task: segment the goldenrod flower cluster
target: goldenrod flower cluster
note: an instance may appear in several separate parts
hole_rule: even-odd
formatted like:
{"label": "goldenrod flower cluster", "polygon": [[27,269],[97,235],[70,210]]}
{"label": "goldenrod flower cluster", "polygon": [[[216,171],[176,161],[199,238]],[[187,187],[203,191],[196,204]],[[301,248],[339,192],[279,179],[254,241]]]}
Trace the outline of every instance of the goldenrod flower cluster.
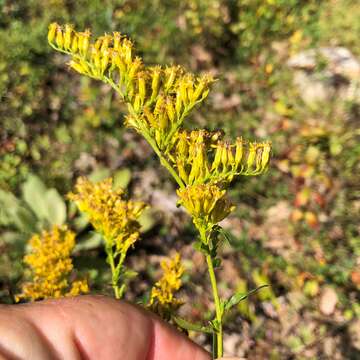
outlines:
{"label": "goldenrod flower cluster", "polygon": [[[145,66],[140,58],[135,56],[132,41],[116,32],[102,36],[93,41],[90,40],[90,31],[76,32],[69,24],[62,27],[54,23],[49,26],[48,39],[52,47],[71,56],[70,66],[78,72],[103,81],[111,85],[121,96],[128,105],[129,114],[126,119],[126,125],[132,127],[145,137],[160,158],[161,162],[172,174],[180,186],[179,192],[180,201],[194,218],[194,222],[199,223],[197,216],[213,224],[228,215],[233,208],[225,198],[225,191],[236,176],[244,175],[248,176],[260,174],[266,170],[270,159],[271,144],[267,142],[259,143],[248,142],[238,137],[234,143],[225,141],[223,132],[201,130],[187,131],[183,129],[183,122],[195,105],[203,101],[207,96],[214,80],[209,74],[197,77],[178,66],[162,67],[158,66],[150,67]],[[209,202],[211,196],[215,197]]]}
{"label": "goldenrod flower cluster", "polygon": [[94,227],[96,231],[102,235],[107,245],[115,246],[117,253],[126,253],[131,246],[138,240],[140,226],[138,219],[142,212],[146,207],[145,203],[137,201],[128,201],[124,199],[124,191],[121,189],[114,190],[111,177],[98,183],[93,183],[84,177],[78,179],[75,188],[75,193],[71,193],[67,196],[76,203],[80,211],[87,214],[90,222]]}
{"label": "goldenrod flower cluster", "polygon": [[174,138],[173,154],[170,157],[177,167],[179,175],[186,185],[192,185],[210,183],[218,183],[227,184],[231,182],[235,176],[244,175],[256,175],[261,173],[266,170],[270,157],[271,144],[267,142],[261,143],[249,143],[238,137],[234,144],[222,140],[223,134],[218,131],[211,132],[204,130],[199,130],[189,131],[183,130],[178,132]]}
{"label": "goldenrod flower cluster", "polygon": [[235,208],[226,197],[226,190],[222,190],[216,185],[207,185],[202,184],[190,186],[184,189],[178,189],[177,193],[180,199],[180,204],[182,204],[193,218],[196,226],[205,225],[210,228],[228,216]]}
{"label": "goldenrod flower cluster", "polygon": [[33,301],[41,299],[53,298],[57,298],[65,296],[74,296],[90,292],[89,288],[86,280],[78,280],[71,282],[69,279],[73,269],[72,261],[70,256],[75,244],[75,234],[65,226],[59,227],[55,225],[51,231],[45,231],[40,235],[35,235],[30,239],[29,243],[31,251],[24,259],[25,264],[29,266],[32,279],[32,281],[24,283],[22,287],[22,293],[17,298],[17,300],[26,299]]}
{"label": "goldenrod flower cluster", "polygon": [[149,306],[153,311],[164,317],[167,317],[173,313],[182,303],[182,301],[176,298],[175,294],[180,288],[182,284],[181,279],[184,272],[184,268],[181,262],[181,258],[178,252],[174,257],[168,261],[164,260],[161,263],[161,267],[163,271],[163,274],[161,278],[152,289],[150,295]]}
{"label": "goldenrod flower cluster", "polygon": [[151,67],[144,66],[141,58],[134,56],[133,43],[119,32],[115,32],[111,35],[107,34],[98,38],[92,42],[90,38],[90,31],[76,32],[70,24],[62,27],[54,23],[49,26],[48,41],[55,49],[71,55],[72,59],[69,64],[77,72],[108,83],[123,97],[129,108],[129,115],[126,120],[127,125],[134,128],[143,135],[154,139],[160,150],[167,150],[173,136],[182,124],[184,119],[193,108],[197,104],[205,99],[209,91],[209,87],[213,81],[212,76],[206,75],[197,78],[193,74],[186,72],[179,66],[172,66],[163,68],[159,66]]}

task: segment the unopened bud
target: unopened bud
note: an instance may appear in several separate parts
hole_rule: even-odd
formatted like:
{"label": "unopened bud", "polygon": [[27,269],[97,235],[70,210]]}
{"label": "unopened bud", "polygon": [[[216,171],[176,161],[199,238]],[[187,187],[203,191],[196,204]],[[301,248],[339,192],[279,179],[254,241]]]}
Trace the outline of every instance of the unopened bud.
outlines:
{"label": "unopened bud", "polygon": [[120,46],[121,38],[121,34],[118,32],[114,32],[113,35],[113,48],[116,50],[118,50]]}
{"label": "unopened bud", "polygon": [[62,49],[64,44],[64,41],[63,34],[62,30],[60,26],[58,26],[56,30],[56,45],[60,48]]}
{"label": "unopened bud", "polygon": [[66,50],[70,50],[71,49],[71,45],[72,39],[73,29],[72,25],[67,24],[65,25],[64,40],[64,47]]}
{"label": "unopened bud", "polygon": [[72,39],[71,47],[71,51],[73,54],[77,52],[78,50],[78,38],[76,34],[75,33]]}
{"label": "unopened bud", "polygon": [[53,41],[54,41],[57,29],[59,26],[58,24],[54,22],[49,25],[48,35],[48,39],[49,43],[53,43]]}
{"label": "unopened bud", "polygon": [[151,101],[154,101],[157,95],[158,95],[160,84],[160,80],[161,70],[160,66],[156,66],[156,67],[152,69],[152,81],[151,86],[152,92],[151,97]]}
{"label": "unopened bud", "polygon": [[176,118],[176,114],[175,111],[174,106],[170,98],[167,98],[166,103],[166,111],[168,116],[170,120],[170,122],[174,123]]}
{"label": "unopened bud", "polygon": [[251,169],[253,166],[255,161],[256,155],[256,144],[252,143],[250,143],[249,146],[249,151],[247,157],[247,164],[246,162],[247,168],[247,172],[251,171]]}

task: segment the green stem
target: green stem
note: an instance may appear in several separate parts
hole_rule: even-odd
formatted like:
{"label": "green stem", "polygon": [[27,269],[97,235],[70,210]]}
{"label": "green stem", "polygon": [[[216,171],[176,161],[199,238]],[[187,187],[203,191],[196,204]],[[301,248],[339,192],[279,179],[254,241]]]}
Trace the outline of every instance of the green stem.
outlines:
{"label": "green stem", "polygon": [[[215,319],[217,324],[217,328],[214,332],[214,343],[216,340],[216,344],[213,344],[213,349],[216,349],[216,354],[213,354],[214,357],[219,358],[223,356],[223,336],[222,319],[223,313],[221,307],[221,303],[218,290],[216,277],[213,264],[213,259],[211,254],[207,254],[206,258],[210,280],[212,288],[213,295],[215,307]],[[206,227],[198,228],[200,234],[201,240],[204,244],[208,244],[208,240],[206,236]]]}
{"label": "green stem", "polygon": [[119,278],[123,261],[124,261],[125,257],[121,256],[119,263],[116,266],[115,263],[114,254],[112,248],[113,247],[107,246],[105,248],[107,255],[107,260],[109,264],[111,269],[112,279],[112,286],[115,296],[116,299],[121,299],[123,295],[124,291],[124,286],[119,286]]}
{"label": "green stem", "polygon": [[144,132],[142,134],[159,158],[160,160],[161,165],[163,165],[169,172],[173,177],[179,186],[181,188],[185,188],[185,184],[184,183],[171,165],[167,160],[158,147],[153,139]]}
{"label": "green stem", "polygon": [[219,358],[223,356],[223,340],[222,317],[222,313],[220,300],[218,292],[217,283],[214,269],[213,264],[213,260],[211,256],[210,255],[206,255],[206,260],[207,262],[209,275],[212,288],[215,306],[217,324],[218,326],[218,331],[216,332],[217,352],[216,356]]}
{"label": "green stem", "polygon": [[[179,186],[181,188],[185,188],[185,184],[179,176],[158,147],[156,143],[153,138],[149,135],[145,129],[141,129],[141,133],[146,140],[152,148],[158,157],[159,157],[161,165],[165,167],[173,177]],[[111,86],[112,86],[114,90],[118,92],[123,99],[124,97],[119,87],[109,78],[107,78],[107,83]],[[137,117],[137,114],[133,109],[132,105],[129,103],[127,103],[129,111],[132,115]]]}

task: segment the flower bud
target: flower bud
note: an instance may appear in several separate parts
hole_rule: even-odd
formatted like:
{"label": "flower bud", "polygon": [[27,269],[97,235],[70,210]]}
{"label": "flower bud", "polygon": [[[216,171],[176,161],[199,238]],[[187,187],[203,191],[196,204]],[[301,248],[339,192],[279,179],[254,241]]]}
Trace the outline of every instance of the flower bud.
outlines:
{"label": "flower bud", "polygon": [[[128,78],[129,82],[130,81],[135,78],[136,73],[138,72],[141,67],[142,63],[141,59],[138,57],[136,57],[133,62],[129,65]],[[126,60],[125,58],[125,63],[127,63]]]}
{"label": "flower bud", "polygon": [[235,159],[235,161],[236,168],[238,168],[238,167],[242,160],[243,154],[243,142],[242,138],[237,138],[236,141]]}
{"label": "flower bud", "polygon": [[133,46],[132,42],[128,39],[125,38],[122,43],[122,51],[124,55],[124,60],[127,65],[130,65],[132,62],[132,50]]}
{"label": "flower bud", "polygon": [[176,94],[176,101],[175,108],[177,115],[177,116],[179,119],[181,115],[182,105],[182,101],[180,91],[178,90]]}
{"label": "flower bud", "polygon": [[211,170],[212,171],[214,171],[214,169],[217,173],[218,169],[218,168],[221,162],[222,148],[221,143],[216,146],[216,147],[214,159],[212,163]]}
{"label": "flower bud", "polygon": [[67,24],[65,25],[64,40],[64,47],[66,50],[70,50],[71,48],[72,37],[73,33],[73,29],[72,25]]}
{"label": "flower bud", "polygon": [[56,30],[56,43],[57,47],[60,47],[58,48],[63,49],[64,41],[63,34],[62,30],[60,26],[58,26]]}
{"label": "flower bud", "polygon": [[175,81],[176,76],[179,69],[179,67],[177,66],[172,66],[165,69],[165,83],[164,88],[165,92],[168,92],[173,85]]}
{"label": "flower bud", "polygon": [[103,75],[108,66],[109,62],[110,54],[108,50],[102,52],[101,65],[101,74]]}
{"label": "flower bud", "polygon": [[272,145],[268,142],[266,143],[264,143],[263,148],[261,163],[261,169],[263,170],[268,166],[270,158],[271,146]]}
{"label": "flower bud", "polygon": [[82,56],[86,56],[89,48],[90,38],[91,33],[89,29],[88,29],[84,32],[82,32],[78,33],[78,45],[80,53]]}
{"label": "flower bud", "polygon": [[228,165],[228,157],[227,144],[224,144],[222,147],[221,154],[222,173],[226,172]]}
{"label": "flower bud", "polygon": [[119,50],[121,42],[121,34],[118,32],[114,32],[113,35],[113,46],[114,50]]}
{"label": "flower bud", "polygon": [[48,35],[48,39],[49,43],[53,43],[53,41],[54,41],[57,30],[57,29],[59,26],[58,24],[54,22],[49,25]]}
{"label": "flower bud", "polygon": [[248,152],[246,166],[247,164],[247,172],[251,172],[253,166],[255,161],[256,155],[256,144],[252,143],[250,143]]}
{"label": "flower bud", "polygon": [[75,35],[72,38],[71,49],[70,49],[73,54],[77,53],[78,49],[78,38],[77,34],[73,34]]}
{"label": "flower bud", "polygon": [[138,88],[139,94],[141,101],[142,104],[144,104],[146,95],[146,84],[145,75],[146,74],[142,73],[138,75]]}
{"label": "flower bud", "polygon": [[166,101],[166,111],[169,118],[170,122],[174,123],[176,119],[176,115],[175,111],[174,106],[170,98],[167,98]]}
{"label": "flower bud", "polygon": [[152,75],[152,81],[151,86],[152,92],[151,97],[151,101],[154,101],[159,92],[160,82],[161,69],[160,66],[157,66],[152,69],[151,77]]}

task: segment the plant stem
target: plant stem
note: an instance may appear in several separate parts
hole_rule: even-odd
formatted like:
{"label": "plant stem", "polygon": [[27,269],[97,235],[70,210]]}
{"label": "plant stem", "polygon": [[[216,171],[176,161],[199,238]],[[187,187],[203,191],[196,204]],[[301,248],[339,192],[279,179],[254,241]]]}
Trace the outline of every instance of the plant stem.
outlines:
{"label": "plant stem", "polygon": [[119,264],[115,267],[114,255],[111,247],[106,246],[105,248],[107,255],[107,260],[109,264],[111,269],[112,279],[112,286],[115,296],[116,299],[121,299],[123,291],[124,290],[120,288],[118,284],[120,271],[119,270]]}
{"label": "plant stem", "polygon": [[207,262],[209,275],[212,288],[215,306],[217,324],[218,326],[218,331],[216,332],[217,352],[216,356],[219,358],[223,356],[223,340],[222,317],[222,313],[219,295],[218,292],[217,283],[214,269],[211,255],[206,255],[206,260]]}
{"label": "plant stem", "polygon": [[[210,280],[212,288],[213,295],[215,307],[215,318],[217,327],[216,332],[214,329],[214,340],[215,344],[213,344],[213,349],[215,349],[216,354],[212,353],[214,357],[219,358],[223,356],[223,335],[222,322],[223,312],[221,307],[221,303],[218,291],[217,282],[213,264],[213,258],[209,252],[206,256],[206,258]],[[201,240],[204,244],[208,244],[208,239],[206,235],[206,227],[198,227],[199,232]]]}
{"label": "plant stem", "polygon": [[179,186],[181,188],[185,188],[185,184],[184,183],[174,169],[167,160],[162,153],[152,138],[145,133],[142,133],[142,134],[152,148],[159,158],[160,160],[161,165],[163,165],[169,172],[173,177]]}

